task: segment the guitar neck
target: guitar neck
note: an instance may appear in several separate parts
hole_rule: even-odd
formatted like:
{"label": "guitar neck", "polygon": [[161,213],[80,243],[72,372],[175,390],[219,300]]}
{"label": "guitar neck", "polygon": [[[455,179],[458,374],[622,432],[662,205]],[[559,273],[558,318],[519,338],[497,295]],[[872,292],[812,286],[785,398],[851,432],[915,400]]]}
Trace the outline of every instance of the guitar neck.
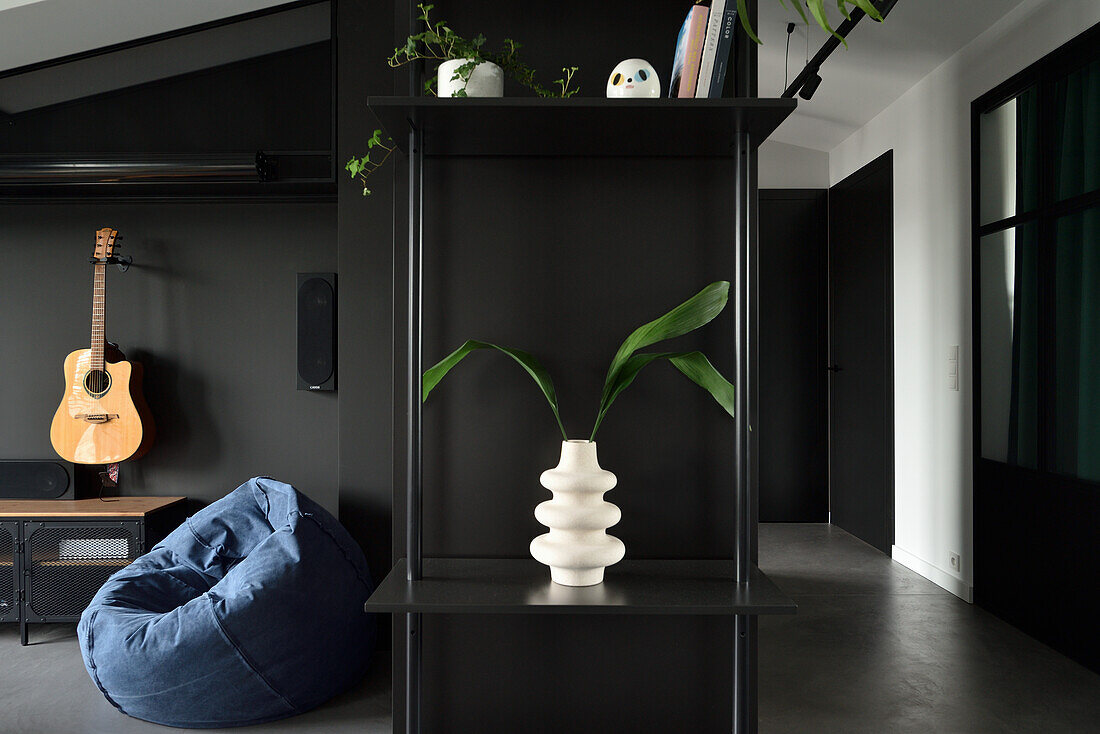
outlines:
{"label": "guitar neck", "polygon": [[91,369],[104,369],[105,323],[105,283],[106,263],[96,262],[94,266],[94,275],[92,309],[91,348]]}

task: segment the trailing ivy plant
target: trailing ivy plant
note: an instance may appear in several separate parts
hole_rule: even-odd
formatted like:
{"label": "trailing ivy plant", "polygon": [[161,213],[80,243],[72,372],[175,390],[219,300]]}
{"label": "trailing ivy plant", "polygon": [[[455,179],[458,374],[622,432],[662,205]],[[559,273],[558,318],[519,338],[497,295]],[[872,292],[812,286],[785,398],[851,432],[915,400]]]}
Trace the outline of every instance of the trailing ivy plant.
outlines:
{"label": "trailing ivy plant", "polygon": [[396,147],[395,143],[387,136],[383,142],[383,133],[381,129],[375,129],[367,144],[367,154],[363,156],[354,156],[346,163],[345,168],[353,179],[359,179],[363,185],[363,196],[369,196],[372,192],[367,186],[368,177],[376,170],[381,167],[392,154]]}
{"label": "trailing ivy plant", "polygon": [[[660,317],[635,329],[625,340],[614,355],[606,376],[599,406],[589,440],[593,440],[609,409],[619,395],[632,383],[643,368],[655,361],[666,360],[687,377],[708,392],[730,416],[734,415],[734,388],[713,366],[702,352],[642,352],[647,347],[689,333],[709,323],[724,309],[728,298],[729,282],[721,281],[709,285],[694,296]],[[563,438],[568,441],[568,435],[561,420],[555,388],[547,371],[534,356],[524,351],[481,341],[470,340],[425,372],[422,381],[422,400],[426,402],[430,394],[451,369],[472,352],[485,349],[495,350],[509,356],[533,379],[548,402]]]}
{"label": "trailing ivy plant", "polygon": [[[418,60],[441,62],[456,59],[469,59],[467,63],[458,66],[451,81],[462,81],[462,87],[455,96],[467,97],[465,86],[476,67],[483,62],[494,62],[508,75],[540,97],[570,98],[580,91],[572,85],[578,67],[563,67],[561,77],[553,82],[553,88],[546,88],[537,81],[535,72],[520,57],[521,44],[510,38],[504,39],[501,52],[490,52],[485,48],[486,38],[481,33],[469,40],[456,34],[444,20],[433,20],[429,15],[435,5],[418,4],[421,14],[419,18],[424,27],[424,31],[409,36],[403,46],[397,47],[387,61],[393,69]],[[381,129],[375,129],[368,143],[367,154],[352,156],[344,167],[352,178],[363,182],[363,196],[371,195],[371,191],[367,184],[369,176],[386,162],[396,147],[392,139],[385,137]],[[425,93],[435,95],[438,75],[432,75],[424,84]]]}
{"label": "trailing ivy plant", "polygon": [[[836,37],[847,47],[846,40],[835,31],[828,18],[825,7],[825,0],[789,0],[805,24],[809,24],[807,9],[821,29]],[[884,19],[871,0],[837,0],[837,6],[841,14],[847,19],[851,19],[848,5],[855,6],[864,12],[874,20],[880,22]],[[762,43],[754,32],[748,19],[746,0],[737,0],[737,13],[740,18],[742,26],[749,38],[758,44]],[[786,8],[787,0],[778,0],[781,5]]]}
{"label": "trailing ivy plant", "polygon": [[[571,97],[578,93],[579,89],[571,88],[571,80],[578,67],[563,67],[563,77],[555,81],[556,89],[545,88],[535,78],[535,71],[526,65],[519,56],[520,44],[512,39],[504,39],[501,51],[491,52],[485,48],[486,39],[483,33],[468,39],[455,33],[444,20],[432,20],[430,14],[435,5],[418,4],[421,14],[418,19],[423,23],[424,30],[407,38],[405,44],[396,48],[387,61],[393,69],[418,60],[433,62],[461,59],[470,60],[457,68],[451,81],[461,81],[462,87],[455,96],[466,97],[465,86],[476,67],[483,62],[496,63],[508,75],[524,86],[531,88],[539,97]],[[432,75],[424,84],[424,93],[435,94],[437,86],[437,75]]]}

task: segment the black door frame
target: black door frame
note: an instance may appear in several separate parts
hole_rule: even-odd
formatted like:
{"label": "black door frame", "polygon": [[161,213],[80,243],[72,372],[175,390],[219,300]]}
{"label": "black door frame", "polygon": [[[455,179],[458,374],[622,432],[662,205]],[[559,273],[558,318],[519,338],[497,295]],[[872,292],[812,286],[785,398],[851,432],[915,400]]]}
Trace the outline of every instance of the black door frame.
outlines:
{"label": "black door frame", "polygon": [[[887,547],[893,547],[895,540],[895,474],[894,303],[894,252],[893,211],[894,189],[891,175],[889,198],[891,203],[889,225],[885,230],[884,265],[883,269],[884,287],[883,307],[884,319],[884,383],[885,387],[884,404],[883,456],[884,471],[883,484],[885,493],[884,512],[884,535]],[[886,170],[893,171],[893,150],[890,149],[837,183],[830,187],[830,222],[832,217],[832,192],[839,187],[848,187],[858,183],[870,175]],[[828,444],[829,448],[828,467],[829,523],[832,524],[833,493],[833,462],[832,457],[833,435],[833,382],[830,378],[827,394],[828,404]],[[832,248],[830,223],[828,315],[828,338],[829,364],[834,365],[833,345]]]}
{"label": "black door frame", "polygon": [[[1081,583],[1082,575],[1094,572],[1100,557],[1095,544],[1086,542],[1095,535],[1095,519],[1100,513],[1100,482],[1057,473],[1055,462],[1055,325],[1053,301],[1055,294],[1054,225],[1058,218],[1100,205],[1100,189],[1058,201],[1053,192],[1055,143],[1053,86],[1058,78],[1096,59],[1100,24],[1096,24],[971,102],[971,265],[972,515],[974,603],[1096,672],[1100,672],[1100,637],[1095,630],[1096,606],[1090,585]],[[1029,223],[1038,227],[1039,352],[1036,469],[985,458],[982,453],[981,240],[988,235]],[[981,116],[1030,88],[1037,94],[1039,200],[1033,209],[981,224]],[[1020,580],[1040,580],[1044,587],[1059,590],[1058,599],[1020,592]]]}

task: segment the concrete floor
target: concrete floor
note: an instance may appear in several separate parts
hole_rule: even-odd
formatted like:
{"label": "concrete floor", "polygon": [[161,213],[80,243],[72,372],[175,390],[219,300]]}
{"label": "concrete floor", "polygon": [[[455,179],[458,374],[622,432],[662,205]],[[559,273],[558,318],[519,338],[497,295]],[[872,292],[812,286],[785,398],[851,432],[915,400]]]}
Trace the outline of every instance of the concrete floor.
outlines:
{"label": "concrete floor", "polygon": [[767,524],[760,528],[760,567],[800,606],[796,617],[761,617],[759,706],[761,734],[802,734],[841,732],[845,734],[1013,734],[1017,733],[1068,734],[1100,732],[1100,677],[979,608],[966,603],[841,530],[827,525]]}
{"label": "concrete floor", "polygon": [[[840,530],[823,525],[768,525],[761,526],[761,566],[799,605],[798,616],[763,618],[760,623],[760,729],[763,734],[900,734],[1069,733],[1100,732],[1100,677],[979,609],[965,603]],[[0,658],[9,673],[0,684],[0,731],[4,734],[130,734],[174,731],[125,717],[105,702],[83,669],[72,624],[32,626],[32,646],[19,647],[17,626],[1,625]],[[211,731],[379,734],[390,731],[389,662],[379,655],[368,678],[357,688],[310,713],[276,723],[243,729]]]}

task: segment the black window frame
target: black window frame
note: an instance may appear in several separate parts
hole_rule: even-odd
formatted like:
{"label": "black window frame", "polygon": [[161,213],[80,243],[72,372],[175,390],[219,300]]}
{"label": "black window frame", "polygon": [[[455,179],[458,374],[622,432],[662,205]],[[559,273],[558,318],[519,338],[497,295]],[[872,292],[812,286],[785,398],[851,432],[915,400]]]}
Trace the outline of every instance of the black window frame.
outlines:
{"label": "black window frame", "polygon": [[[985,236],[1033,222],[1038,225],[1038,288],[1039,332],[1037,463],[1035,471],[1048,475],[1068,476],[1055,470],[1055,303],[1055,226],[1058,218],[1100,206],[1100,189],[1057,200],[1055,193],[1055,137],[1053,133],[1055,114],[1053,95],[1056,82],[1070,73],[1100,58],[1100,24],[1097,24],[972,102],[971,106],[972,260],[972,384],[973,456],[975,468],[983,461],[1004,464],[982,456],[981,362],[981,241]],[[1013,99],[1031,87],[1037,93],[1039,157],[1038,205],[1032,209],[985,224],[981,224],[981,116]],[[1078,481],[1100,488],[1100,482],[1073,476]]]}

